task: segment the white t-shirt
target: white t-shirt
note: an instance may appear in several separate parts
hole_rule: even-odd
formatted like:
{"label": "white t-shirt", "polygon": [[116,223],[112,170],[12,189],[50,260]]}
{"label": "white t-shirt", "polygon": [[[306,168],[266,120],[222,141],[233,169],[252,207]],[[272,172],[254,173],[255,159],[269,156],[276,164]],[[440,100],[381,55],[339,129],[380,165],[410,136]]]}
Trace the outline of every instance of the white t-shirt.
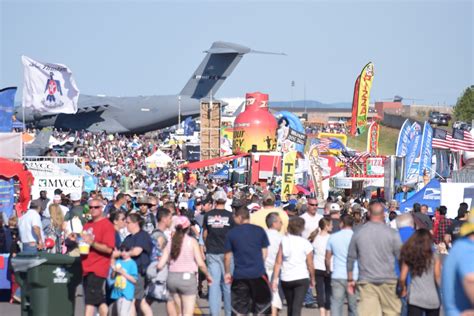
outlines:
{"label": "white t-shirt", "polygon": [[308,213],[305,213],[299,217],[303,218],[305,221],[305,227],[303,232],[302,233],[302,237],[306,239],[310,236],[311,233],[319,227],[319,222],[322,218],[322,215],[321,215],[317,213],[313,216]]}
{"label": "white t-shirt", "polygon": [[313,248],[310,242],[306,239],[299,236],[287,235],[282,237],[281,245],[282,245],[283,256],[283,260],[281,272],[281,280],[287,282],[296,280],[305,279],[309,278],[309,274],[306,262],[307,255],[313,252]]}
{"label": "white t-shirt", "polygon": [[35,234],[34,233],[33,226],[38,226],[41,232],[42,238],[44,240],[41,218],[39,214],[36,210],[30,209],[19,219],[18,227],[19,229],[20,239],[22,243],[38,242]]}
{"label": "white t-shirt", "polygon": [[265,269],[273,271],[274,266],[279,249],[279,247],[281,242],[282,236],[277,230],[273,229],[267,229],[266,232],[269,241],[269,245],[267,249],[267,257],[265,263]]}
{"label": "white t-shirt", "polygon": [[313,256],[314,266],[316,270],[321,270],[326,271],[325,262],[325,257],[328,240],[329,240],[330,234],[324,235],[322,235],[318,234],[312,244],[314,252],[314,258]]}

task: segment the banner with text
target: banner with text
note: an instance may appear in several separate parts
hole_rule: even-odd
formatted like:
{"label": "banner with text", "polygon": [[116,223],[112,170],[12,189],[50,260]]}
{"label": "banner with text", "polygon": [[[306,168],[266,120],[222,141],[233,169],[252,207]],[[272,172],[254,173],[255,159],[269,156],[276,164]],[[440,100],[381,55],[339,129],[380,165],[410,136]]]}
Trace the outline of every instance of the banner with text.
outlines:
{"label": "banner with text", "polygon": [[81,194],[83,190],[83,176],[48,175],[35,175],[34,183],[31,189],[31,194],[34,200],[39,197],[39,192],[43,190],[47,191],[47,196],[50,197],[54,196],[54,189],[61,189],[65,194],[76,193]]}
{"label": "banner with text", "polygon": [[285,199],[287,194],[293,194],[293,191],[295,183],[294,178],[296,166],[296,151],[291,151],[284,154],[283,164],[282,181],[282,198]]}

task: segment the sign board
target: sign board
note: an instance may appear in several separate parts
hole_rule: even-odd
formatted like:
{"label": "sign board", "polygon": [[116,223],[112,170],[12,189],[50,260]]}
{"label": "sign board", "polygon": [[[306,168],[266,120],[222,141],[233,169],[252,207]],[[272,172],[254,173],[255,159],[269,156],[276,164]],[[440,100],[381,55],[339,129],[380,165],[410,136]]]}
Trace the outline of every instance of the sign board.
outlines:
{"label": "sign board", "polygon": [[30,172],[31,171],[33,174],[37,174],[38,172],[45,173],[51,173],[59,172],[59,168],[51,161],[25,161],[24,163]]}
{"label": "sign board", "polygon": [[112,187],[100,187],[100,191],[101,191],[103,197],[110,201],[114,199],[114,188]]}
{"label": "sign board", "polygon": [[39,198],[39,191],[45,190],[49,198],[53,198],[55,189],[61,189],[65,195],[74,192],[81,194],[83,189],[83,176],[55,175],[35,175],[34,183],[31,189],[31,192],[33,199]]}
{"label": "sign board", "polygon": [[448,210],[447,217],[450,218],[454,218],[457,216],[457,212],[460,203],[464,202],[468,204],[468,211],[474,206],[474,183],[441,183],[441,203],[439,204],[446,206]]}
{"label": "sign board", "polygon": [[304,145],[305,145],[306,141],[306,135],[295,130],[291,128],[289,128],[289,132],[287,138],[287,140],[289,140],[297,144]]}
{"label": "sign board", "polygon": [[383,158],[379,157],[375,157],[371,158],[367,158],[366,162],[367,164],[367,175],[370,176],[379,176],[383,177],[384,175],[384,162]]}
{"label": "sign board", "polygon": [[351,189],[352,187],[352,179],[348,178],[334,178],[335,182],[335,187],[341,189]]}
{"label": "sign board", "polygon": [[3,132],[5,133],[0,133],[0,157],[10,159],[17,160],[21,160],[22,158],[23,143],[22,138],[22,133],[9,133]]}
{"label": "sign board", "polygon": [[294,181],[294,177],[296,166],[296,151],[292,151],[287,153],[284,155],[283,167],[282,178],[282,196],[286,197],[287,194],[292,194],[295,182]]}

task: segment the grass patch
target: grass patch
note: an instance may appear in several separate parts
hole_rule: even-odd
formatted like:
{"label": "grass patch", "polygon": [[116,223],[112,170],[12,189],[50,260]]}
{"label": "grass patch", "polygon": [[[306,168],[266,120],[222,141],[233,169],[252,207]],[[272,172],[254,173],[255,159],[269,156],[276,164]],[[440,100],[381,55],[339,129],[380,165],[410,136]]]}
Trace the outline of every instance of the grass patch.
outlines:
{"label": "grass patch", "polygon": [[[399,130],[392,128],[380,125],[379,146],[379,155],[394,155],[399,134]],[[348,135],[348,142],[347,146],[360,152],[365,152],[367,148],[367,135],[368,131],[363,132],[365,133],[355,137]]]}

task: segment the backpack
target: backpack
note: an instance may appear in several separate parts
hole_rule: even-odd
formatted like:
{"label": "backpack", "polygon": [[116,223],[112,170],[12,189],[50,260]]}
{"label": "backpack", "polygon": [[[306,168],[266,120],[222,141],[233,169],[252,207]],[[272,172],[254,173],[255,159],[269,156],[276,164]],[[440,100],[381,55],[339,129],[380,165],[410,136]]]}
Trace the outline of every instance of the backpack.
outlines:
{"label": "backpack", "polygon": [[160,302],[164,302],[168,301],[169,295],[167,288],[168,266],[167,264],[164,268],[159,271],[158,272],[156,268],[158,261],[151,262],[146,271],[146,277],[149,282],[146,289],[146,293],[147,297],[154,299]]}
{"label": "backpack", "polygon": [[167,243],[166,235],[160,229],[155,229],[151,235],[151,237],[153,244],[152,257],[152,261],[149,265],[146,270],[146,277],[148,281],[146,292],[147,297],[151,298],[160,302],[164,302],[168,301],[169,295],[167,288],[168,264],[159,271],[157,271],[156,267],[162,254],[162,250],[158,248],[157,241],[159,237],[164,237],[165,241],[163,248],[165,248]]}

